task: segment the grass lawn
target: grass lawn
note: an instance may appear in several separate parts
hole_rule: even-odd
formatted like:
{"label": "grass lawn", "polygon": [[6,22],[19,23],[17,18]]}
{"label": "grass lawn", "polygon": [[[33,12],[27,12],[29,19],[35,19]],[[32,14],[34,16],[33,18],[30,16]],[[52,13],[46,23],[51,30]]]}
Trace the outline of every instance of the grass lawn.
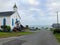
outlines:
{"label": "grass lawn", "polygon": [[9,37],[18,36],[30,34],[32,34],[32,32],[0,32],[0,38],[5,38]]}
{"label": "grass lawn", "polygon": [[60,34],[55,34],[56,39],[60,42]]}

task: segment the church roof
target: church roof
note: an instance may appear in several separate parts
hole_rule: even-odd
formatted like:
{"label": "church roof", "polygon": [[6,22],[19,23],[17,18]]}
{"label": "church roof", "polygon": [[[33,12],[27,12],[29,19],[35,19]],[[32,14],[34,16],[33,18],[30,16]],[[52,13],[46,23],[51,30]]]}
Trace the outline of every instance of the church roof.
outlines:
{"label": "church roof", "polygon": [[9,16],[13,14],[15,12],[13,11],[8,11],[6,12],[0,12],[0,16]]}
{"label": "church roof", "polygon": [[16,3],[13,8],[17,8]]}

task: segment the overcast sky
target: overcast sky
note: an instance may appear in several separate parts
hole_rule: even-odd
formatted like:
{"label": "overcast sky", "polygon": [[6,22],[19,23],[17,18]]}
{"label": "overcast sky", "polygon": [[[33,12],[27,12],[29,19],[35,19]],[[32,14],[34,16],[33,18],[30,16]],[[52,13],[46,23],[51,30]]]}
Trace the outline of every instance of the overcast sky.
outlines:
{"label": "overcast sky", "polygon": [[[17,7],[18,7],[18,10],[21,17],[21,22],[23,25],[50,25],[54,23],[56,23],[56,15],[58,14],[56,12],[59,11],[59,17],[60,17],[60,0],[0,0],[0,13],[1,11],[9,11],[9,10],[13,10],[13,8],[12,8],[14,4],[16,3]],[[59,19],[60,19],[60,18]],[[60,21],[59,22],[60,22]]]}

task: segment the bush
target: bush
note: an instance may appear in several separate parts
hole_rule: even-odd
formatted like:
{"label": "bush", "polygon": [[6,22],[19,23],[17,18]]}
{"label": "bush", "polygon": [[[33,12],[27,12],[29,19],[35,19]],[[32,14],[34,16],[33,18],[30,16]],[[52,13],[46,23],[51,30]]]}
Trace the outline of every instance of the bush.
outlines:
{"label": "bush", "polygon": [[40,28],[39,30],[41,30]]}
{"label": "bush", "polygon": [[36,30],[38,30],[38,27],[36,27]]}
{"label": "bush", "polygon": [[55,34],[56,33],[60,33],[60,29],[56,29],[52,32]]}
{"label": "bush", "polygon": [[3,32],[2,28],[1,30],[0,28],[0,32]]}
{"label": "bush", "polygon": [[9,33],[11,29],[11,27],[10,26],[6,26],[6,31],[7,29]]}
{"label": "bush", "polygon": [[6,26],[1,26],[2,29],[8,27]]}
{"label": "bush", "polygon": [[54,28],[50,28],[50,32],[51,30],[52,32],[56,29]]}
{"label": "bush", "polygon": [[4,32],[10,32],[11,28],[12,27],[5,25],[7,26],[1,26],[1,28],[2,28]]}
{"label": "bush", "polygon": [[26,24],[25,29],[29,29],[29,25],[27,25]]}

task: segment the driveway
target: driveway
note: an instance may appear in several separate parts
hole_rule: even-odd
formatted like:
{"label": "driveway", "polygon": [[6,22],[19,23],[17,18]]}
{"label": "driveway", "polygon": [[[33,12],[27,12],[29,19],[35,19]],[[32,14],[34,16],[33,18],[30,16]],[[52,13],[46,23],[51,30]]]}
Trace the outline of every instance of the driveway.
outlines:
{"label": "driveway", "polygon": [[56,39],[52,33],[51,31],[47,30],[42,30],[38,31],[33,34],[26,35],[18,37],[14,37],[8,38],[0,39],[0,45],[59,45]]}

